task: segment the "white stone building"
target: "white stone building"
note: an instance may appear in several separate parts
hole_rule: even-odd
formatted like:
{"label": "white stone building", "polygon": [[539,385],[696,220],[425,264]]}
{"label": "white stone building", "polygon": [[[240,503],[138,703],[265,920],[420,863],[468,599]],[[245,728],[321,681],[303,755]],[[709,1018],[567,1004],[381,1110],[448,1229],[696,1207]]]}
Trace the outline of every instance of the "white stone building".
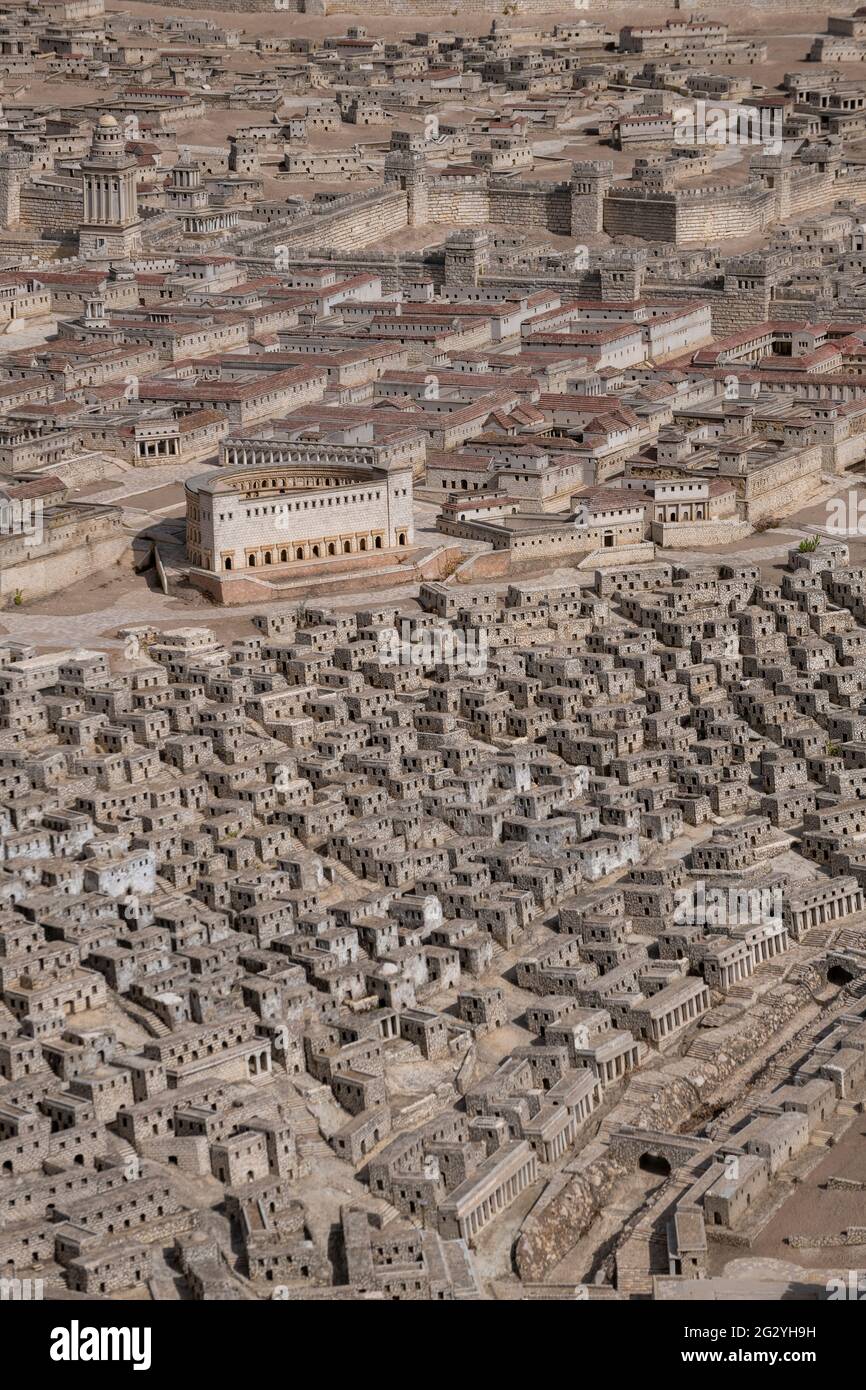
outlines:
{"label": "white stone building", "polygon": [[410,546],[413,542],[411,466],[386,467],[340,460],[318,462],[314,455],[309,461],[217,469],[187,481],[187,552],[192,565],[217,573],[291,564]]}

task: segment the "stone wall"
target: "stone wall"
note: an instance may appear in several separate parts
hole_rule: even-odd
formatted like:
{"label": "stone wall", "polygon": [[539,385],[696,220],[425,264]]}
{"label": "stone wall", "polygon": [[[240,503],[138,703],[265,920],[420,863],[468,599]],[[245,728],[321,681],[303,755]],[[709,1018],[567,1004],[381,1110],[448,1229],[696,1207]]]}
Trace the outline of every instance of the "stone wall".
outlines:
{"label": "stone wall", "polygon": [[569,184],[551,184],[511,181],[499,182],[492,179],[489,186],[490,204],[490,221],[513,227],[538,227],[556,234],[567,235],[571,234],[571,192]]}
{"label": "stone wall", "polygon": [[605,232],[612,236],[621,235],[636,236],[648,240],[671,243],[675,243],[677,238],[677,206],[674,194],[658,194],[650,195],[637,189],[618,185],[605,197],[603,224]]}
{"label": "stone wall", "polygon": [[491,204],[489,191],[484,180],[473,179],[444,178],[431,181],[428,190],[428,216],[431,223],[442,224],[458,227],[486,226],[491,220]]}
{"label": "stone wall", "polygon": [[652,522],[652,534],[654,542],[664,547],[685,548],[717,546],[743,539],[752,533],[753,528],[748,522],[735,520],[711,520],[702,522]]}
{"label": "stone wall", "polygon": [[762,231],[772,224],[776,216],[775,196],[770,191],[750,186],[743,189],[732,190],[720,188],[709,191],[702,189],[691,194],[680,191],[676,194],[676,243],[704,243],[749,235]]}
{"label": "stone wall", "polygon": [[408,226],[407,196],[404,191],[390,188],[386,190],[375,190],[340,200],[334,209],[311,214],[291,223],[272,228],[249,239],[245,249],[250,256],[260,256],[278,246],[286,246],[291,252],[325,249],[348,251],[367,245]]}
{"label": "stone wall", "polygon": [[25,548],[23,538],[10,537],[5,541],[0,559],[0,603],[9,603],[20,588],[25,602],[54,594],[80,579],[90,576],[117,563],[130,549],[129,537],[122,527],[118,509],[93,506],[82,519],[68,517],[56,526],[46,517],[44,543]]}
{"label": "stone wall", "polygon": [[22,187],[20,195],[20,220],[22,225],[54,232],[76,230],[83,220],[83,190],[56,185],[29,184]]}

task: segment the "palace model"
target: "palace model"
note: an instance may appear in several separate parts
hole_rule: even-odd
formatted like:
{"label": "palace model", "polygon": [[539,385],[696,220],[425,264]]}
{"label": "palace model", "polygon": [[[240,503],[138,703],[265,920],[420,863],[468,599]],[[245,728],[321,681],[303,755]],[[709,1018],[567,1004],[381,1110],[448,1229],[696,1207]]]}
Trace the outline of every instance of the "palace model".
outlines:
{"label": "palace model", "polygon": [[810,1302],[848,1297],[866,1260],[866,73],[866,9],[766,0],[739,7],[503,0],[246,0],[233,8],[98,0],[0,0],[0,1300],[163,1302],[356,1301]]}

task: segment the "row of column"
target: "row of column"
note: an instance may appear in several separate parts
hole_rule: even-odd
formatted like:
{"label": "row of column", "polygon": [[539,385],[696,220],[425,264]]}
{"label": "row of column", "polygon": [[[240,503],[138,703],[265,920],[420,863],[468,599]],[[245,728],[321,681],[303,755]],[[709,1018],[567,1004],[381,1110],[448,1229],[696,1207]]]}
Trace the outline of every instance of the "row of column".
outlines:
{"label": "row of column", "polygon": [[726,989],[751,975],[755,962],[747,955],[720,968],[721,984],[722,988]]}
{"label": "row of column", "polygon": [[652,1032],[655,1039],[665,1037],[700,1016],[708,1004],[708,998],[704,992],[684,1001],[681,1005],[675,1007],[659,1018],[652,1020]]}
{"label": "row of column", "polygon": [[534,1177],[534,1163],[528,1162],[515,1174],[499,1185],[490,1196],[484,1199],[460,1221],[461,1236],[466,1239],[470,1239],[486,1226],[498,1213],[506,1208],[527,1187]]}
{"label": "row of column", "polygon": [[773,935],[761,938],[752,944],[753,957],[756,965],[785,952],[788,944],[787,929]]}
{"label": "row of column", "polygon": [[625,1074],[630,1068],[637,1064],[637,1048],[625,1050],[609,1061],[599,1063],[599,1072],[602,1082],[606,1085],[611,1084]]}
{"label": "row of column", "polygon": [[[240,444],[226,444],[225,449],[226,463],[238,465],[274,466],[303,464],[305,461],[301,453],[293,454],[278,447],[266,448],[257,448],[252,445]],[[370,466],[374,461],[372,456],[352,456],[343,460],[326,454],[323,458],[317,460],[318,466],[337,467],[341,462],[354,464],[359,462]]]}
{"label": "row of column", "polygon": [[90,197],[90,221],[101,224],[117,222],[123,220],[121,205],[120,185],[117,179],[90,176],[88,182]]}
{"label": "row of column", "polygon": [[549,1144],[544,1145],[546,1163],[553,1162],[563,1155],[576,1136],[578,1127],[578,1118],[574,1114],[569,1122]]}
{"label": "row of column", "polygon": [[[861,910],[863,905],[860,900],[855,907],[855,895],[851,893],[846,893],[830,900],[803,909],[795,915],[795,921],[799,931],[825,923]],[[858,893],[856,898],[860,899],[862,895]]]}

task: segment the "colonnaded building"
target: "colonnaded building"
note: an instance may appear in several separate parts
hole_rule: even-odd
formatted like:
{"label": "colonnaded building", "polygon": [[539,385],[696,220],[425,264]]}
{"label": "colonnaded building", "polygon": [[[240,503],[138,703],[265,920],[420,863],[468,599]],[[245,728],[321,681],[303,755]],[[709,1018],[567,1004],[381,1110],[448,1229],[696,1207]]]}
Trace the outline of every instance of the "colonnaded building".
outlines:
{"label": "colonnaded building", "polygon": [[373,461],[376,450],[335,449],[322,461],[304,460],[302,449],[296,461],[281,460],[279,451],[269,451],[269,459],[216,469],[186,481],[187,549],[191,564],[214,574],[268,567],[290,566],[298,562],[412,546],[412,464],[381,465]]}

